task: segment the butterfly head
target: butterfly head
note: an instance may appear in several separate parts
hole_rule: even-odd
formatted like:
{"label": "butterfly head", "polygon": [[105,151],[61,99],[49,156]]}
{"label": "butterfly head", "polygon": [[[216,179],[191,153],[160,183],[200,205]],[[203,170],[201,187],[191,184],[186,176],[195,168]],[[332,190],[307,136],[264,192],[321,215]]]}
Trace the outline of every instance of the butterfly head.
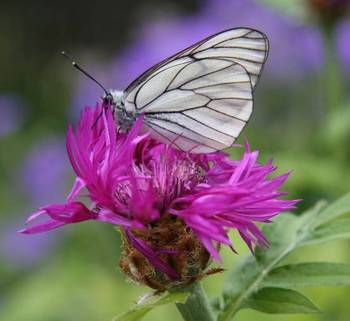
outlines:
{"label": "butterfly head", "polygon": [[111,93],[110,92],[106,92],[103,96],[102,98],[103,102],[103,105],[106,106],[113,106],[114,102],[114,99]]}
{"label": "butterfly head", "polygon": [[112,106],[113,115],[116,122],[118,126],[121,130],[125,131],[129,130],[132,126],[136,119],[136,115],[134,113],[130,112],[127,111],[124,104],[124,91],[110,90],[108,94],[104,95],[103,100],[103,102],[108,104],[108,105]]}

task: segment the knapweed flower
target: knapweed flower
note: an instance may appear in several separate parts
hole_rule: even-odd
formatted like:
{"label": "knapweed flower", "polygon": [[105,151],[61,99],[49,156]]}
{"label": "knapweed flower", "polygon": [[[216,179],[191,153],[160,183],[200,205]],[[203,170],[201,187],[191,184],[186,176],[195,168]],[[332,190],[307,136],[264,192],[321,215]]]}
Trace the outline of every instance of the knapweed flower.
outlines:
{"label": "knapweed flower", "polygon": [[[230,160],[225,153],[219,152],[208,154],[191,154],[180,151],[152,139],[148,133],[142,133],[143,118],[139,117],[129,132],[124,133],[117,127],[111,111],[99,104],[96,109],[86,108],[82,113],[78,127],[75,132],[69,127],[67,138],[67,148],[70,161],[77,177],[70,194],[64,204],[52,204],[43,207],[28,218],[28,224],[40,217],[47,219],[22,229],[22,233],[36,233],[51,230],[67,224],[90,220],[103,221],[119,227],[123,240],[123,252],[120,261],[120,268],[133,280],[161,290],[180,284],[188,283],[204,275],[212,257],[220,262],[219,250],[221,245],[233,246],[228,234],[231,229],[237,230],[246,243],[252,250],[254,243],[264,247],[269,243],[257,226],[256,222],[268,222],[276,215],[293,207],[297,201],[280,199],[285,193],[279,191],[289,174],[268,178],[275,168],[270,161],[263,165],[257,162],[258,152],[250,150],[247,142],[244,154],[241,160]],[[80,200],[84,197],[91,201],[92,205],[88,206]]]}

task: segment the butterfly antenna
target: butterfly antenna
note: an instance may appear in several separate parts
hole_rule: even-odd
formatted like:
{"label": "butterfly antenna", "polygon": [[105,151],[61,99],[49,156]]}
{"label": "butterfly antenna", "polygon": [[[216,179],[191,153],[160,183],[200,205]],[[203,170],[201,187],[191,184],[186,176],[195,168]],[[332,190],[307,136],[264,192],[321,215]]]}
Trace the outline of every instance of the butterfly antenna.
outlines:
{"label": "butterfly antenna", "polygon": [[74,67],[81,72],[86,76],[93,81],[105,92],[106,96],[110,97],[111,95],[105,88],[103,85],[87,72],[78,64],[74,61],[74,59],[69,56],[65,51],[62,51],[61,54],[71,62],[73,66]]}

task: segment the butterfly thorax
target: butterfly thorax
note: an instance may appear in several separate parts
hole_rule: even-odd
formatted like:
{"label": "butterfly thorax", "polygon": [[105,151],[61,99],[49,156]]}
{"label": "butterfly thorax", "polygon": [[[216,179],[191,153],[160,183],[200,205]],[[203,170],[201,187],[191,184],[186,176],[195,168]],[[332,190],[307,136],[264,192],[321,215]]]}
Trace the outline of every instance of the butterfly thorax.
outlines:
{"label": "butterfly thorax", "polygon": [[137,117],[138,116],[134,113],[126,110],[124,103],[124,92],[122,91],[111,90],[110,93],[112,97],[113,114],[117,125],[119,128],[126,131],[130,129],[135,121]]}

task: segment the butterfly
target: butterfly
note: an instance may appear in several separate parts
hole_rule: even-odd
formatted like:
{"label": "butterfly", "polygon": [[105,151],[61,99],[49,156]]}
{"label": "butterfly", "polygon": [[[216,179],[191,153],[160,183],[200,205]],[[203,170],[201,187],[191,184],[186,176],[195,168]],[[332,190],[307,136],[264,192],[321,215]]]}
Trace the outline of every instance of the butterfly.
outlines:
{"label": "butterfly", "polygon": [[236,140],[250,118],[253,108],[253,93],[260,76],[268,55],[269,43],[266,35],[259,31],[248,28],[234,28],[210,36],[179,52],[150,68],[135,80],[123,91],[112,91],[106,92],[105,101],[110,101],[117,124],[121,129],[129,129],[137,118],[143,114],[143,131],[147,131],[155,139],[173,146],[181,150],[193,153],[208,153],[224,149],[232,145]]}

